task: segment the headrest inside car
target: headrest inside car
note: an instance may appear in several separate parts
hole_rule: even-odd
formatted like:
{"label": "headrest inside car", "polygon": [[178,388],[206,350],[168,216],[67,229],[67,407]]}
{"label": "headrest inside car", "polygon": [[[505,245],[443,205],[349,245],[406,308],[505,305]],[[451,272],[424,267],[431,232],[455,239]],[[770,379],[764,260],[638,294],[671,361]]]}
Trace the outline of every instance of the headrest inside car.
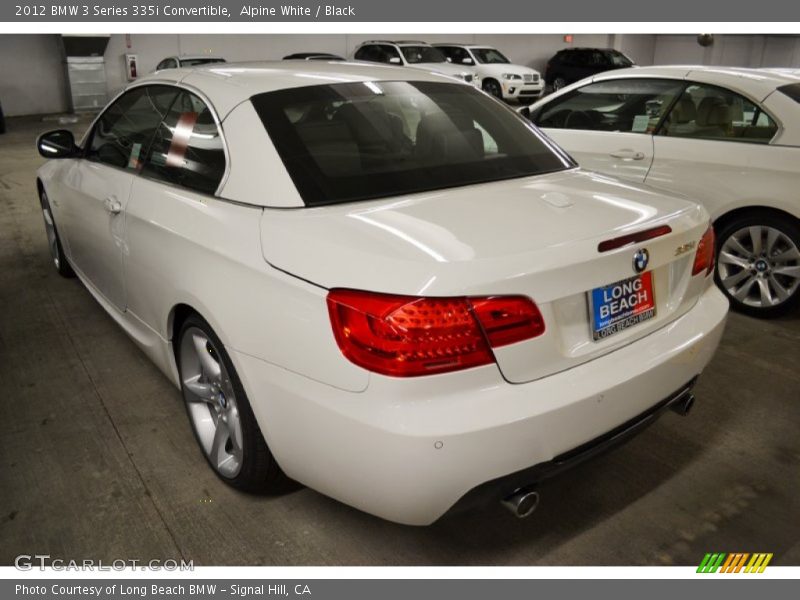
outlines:
{"label": "headrest inside car", "polygon": [[722,98],[716,97],[705,97],[700,103],[697,113],[697,124],[701,126],[730,126],[732,122],[731,112],[730,108]]}
{"label": "headrest inside car", "polygon": [[682,96],[674,108],[674,116],[673,118],[674,122],[683,124],[691,122],[697,118],[697,109],[694,102],[690,96]]}

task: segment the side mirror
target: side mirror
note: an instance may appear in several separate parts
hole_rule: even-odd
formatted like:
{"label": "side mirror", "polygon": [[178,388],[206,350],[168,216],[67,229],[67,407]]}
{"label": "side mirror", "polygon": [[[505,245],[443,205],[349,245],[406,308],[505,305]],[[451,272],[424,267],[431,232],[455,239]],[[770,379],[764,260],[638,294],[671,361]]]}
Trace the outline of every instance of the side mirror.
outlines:
{"label": "side mirror", "polygon": [[389,59],[389,63],[398,65],[403,63],[399,57],[392,57]]}
{"label": "side mirror", "polygon": [[469,57],[466,57],[462,59],[462,63],[468,65],[473,65],[474,63],[473,59]]}
{"label": "side mirror", "polygon": [[71,131],[67,130],[56,130],[43,133],[37,140],[37,148],[41,156],[51,159],[70,158],[76,156],[79,150],[75,143],[74,137]]}

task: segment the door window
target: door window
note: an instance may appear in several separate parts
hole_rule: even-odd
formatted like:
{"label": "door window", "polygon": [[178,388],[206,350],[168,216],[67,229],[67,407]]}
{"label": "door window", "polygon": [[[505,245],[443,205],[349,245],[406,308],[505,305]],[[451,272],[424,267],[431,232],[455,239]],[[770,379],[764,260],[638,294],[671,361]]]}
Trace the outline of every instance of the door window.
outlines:
{"label": "door window", "polygon": [[606,63],[620,68],[629,67],[633,66],[634,63],[626,56],[620,52],[615,50],[608,50],[604,52]]}
{"label": "door window", "polygon": [[[474,61],[467,50],[463,47],[451,46],[446,47],[436,46],[440,51],[455,64],[473,64]],[[469,62],[464,62],[465,58]]]}
{"label": "door window", "polygon": [[374,62],[375,60],[375,53],[372,46],[361,46],[355,53],[354,58],[357,60],[369,61]]}
{"label": "door window", "polygon": [[509,64],[509,60],[500,52],[493,48],[473,48],[473,53],[481,64]]}
{"label": "door window", "polygon": [[587,55],[588,61],[588,66],[596,67],[600,67],[609,66],[610,64],[605,53],[601,51],[593,51]]}
{"label": "door window", "polygon": [[355,54],[355,59],[373,62],[389,63],[392,58],[400,59],[400,54],[393,46],[381,44],[373,44],[371,45],[361,47]]}
{"label": "door window", "polygon": [[207,194],[214,194],[219,186],[226,168],[226,160],[222,138],[212,113],[206,104],[196,95],[186,91],[182,91],[158,125],[157,130],[142,172],[145,176]]}
{"label": "door window", "polygon": [[572,67],[578,65],[580,61],[579,58],[580,53],[575,51],[564,51],[557,54],[557,62],[559,62],[563,65]]}
{"label": "door window", "polygon": [[446,62],[446,57],[439,49],[425,45],[417,46],[402,46],[401,50],[407,64],[441,63]]}
{"label": "door window", "polygon": [[87,146],[86,157],[90,160],[123,169],[138,171],[141,166],[143,157],[163,115],[177,95],[177,90],[169,86],[142,86],[125,93],[104,112],[95,124]]}
{"label": "door window", "polygon": [[677,137],[722,140],[756,143],[768,143],[776,134],[778,127],[775,121],[759,107],[748,99],[726,89],[708,85],[690,84],[685,90],[665,121],[660,134],[672,137]]}
{"label": "door window", "polygon": [[541,127],[550,128],[642,133],[652,133],[675,98],[682,91],[683,83],[675,80],[641,79],[636,78],[605,81],[589,84],[558,98],[542,107],[533,118],[534,122]]}

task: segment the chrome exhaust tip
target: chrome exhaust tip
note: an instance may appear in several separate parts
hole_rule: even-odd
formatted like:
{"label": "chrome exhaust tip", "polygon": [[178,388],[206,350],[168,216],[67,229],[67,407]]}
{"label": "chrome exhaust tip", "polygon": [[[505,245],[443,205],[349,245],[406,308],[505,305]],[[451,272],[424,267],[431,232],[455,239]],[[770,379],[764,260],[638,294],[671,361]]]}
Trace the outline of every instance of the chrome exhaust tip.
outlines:
{"label": "chrome exhaust tip", "polygon": [[687,416],[691,410],[694,404],[695,400],[693,394],[689,393],[682,398],[675,402],[670,405],[670,409],[678,414],[682,416]]}
{"label": "chrome exhaust tip", "polygon": [[523,519],[529,517],[537,508],[540,500],[540,496],[537,490],[521,488],[516,491],[501,501],[501,504],[504,506],[518,518]]}

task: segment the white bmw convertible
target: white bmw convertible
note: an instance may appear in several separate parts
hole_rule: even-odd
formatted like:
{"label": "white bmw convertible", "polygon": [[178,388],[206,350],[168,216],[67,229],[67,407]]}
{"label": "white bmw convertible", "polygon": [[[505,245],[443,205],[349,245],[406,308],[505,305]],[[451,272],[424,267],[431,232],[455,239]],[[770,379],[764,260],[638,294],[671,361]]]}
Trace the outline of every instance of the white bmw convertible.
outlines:
{"label": "white bmw convertible", "polygon": [[282,63],[171,70],[147,76],[112,100],[78,142],[64,129],[39,136],[38,149],[49,160],[38,172],[37,185],[53,262],[62,275],[76,274],[102,306],[181,390],[198,443],[213,470],[226,482],[243,490],[277,490],[290,478],[377,516],[408,524],[429,524],[452,508],[495,497],[523,517],[536,508],[536,483],[627,438],[669,408],[686,414],[692,402],[691,387],[717,347],[728,310],[727,300],[712,283],[714,241],[707,212],[700,205],[581,170],[534,127],[488,95],[438,74],[365,64]]}

